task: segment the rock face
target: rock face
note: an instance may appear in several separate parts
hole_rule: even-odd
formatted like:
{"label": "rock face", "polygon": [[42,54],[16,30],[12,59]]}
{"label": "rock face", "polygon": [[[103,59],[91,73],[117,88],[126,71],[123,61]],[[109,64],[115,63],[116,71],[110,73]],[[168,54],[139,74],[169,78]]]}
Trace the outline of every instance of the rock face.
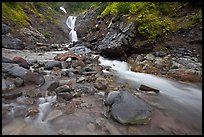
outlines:
{"label": "rock face", "polygon": [[13,38],[12,36],[2,35],[2,46],[3,48],[14,49],[21,50],[25,48],[25,46],[21,40],[17,38]]}
{"label": "rock face", "polygon": [[111,108],[111,113],[114,119],[115,119],[119,122],[123,124],[143,124],[147,122],[148,121],[151,114],[152,108],[142,100],[139,98],[126,91],[122,91],[114,100],[114,102]]}
{"label": "rock face", "polygon": [[45,79],[44,79],[43,75],[35,72],[32,72],[28,71],[23,77],[24,82],[25,86],[26,84],[31,85],[29,84],[33,85],[32,84],[36,85],[40,85],[40,86],[44,84],[45,83]]}

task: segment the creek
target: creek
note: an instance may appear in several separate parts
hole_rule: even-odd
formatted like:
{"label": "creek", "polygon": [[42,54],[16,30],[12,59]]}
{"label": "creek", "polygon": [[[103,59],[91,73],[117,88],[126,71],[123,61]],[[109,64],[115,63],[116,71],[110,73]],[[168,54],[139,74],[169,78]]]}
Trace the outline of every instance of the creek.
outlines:
{"label": "creek", "polygon": [[[202,134],[202,88],[194,84],[181,82],[163,78],[148,74],[132,72],[129,66],[126,62],[115,60],[111,60],[101,57],[99,59],[100,65],[109,66],[111,67],[110,71],[102,71],[105,73],[112,73],[120,78],[120,80],[131,85],[133,87],[138,90],[141,84],[143,84],[159,90],[159,93],[155,95],[140,94],[139,96],[154,107],[156,109],[151,122],[147,125],[131,126],[138,129],[136,134],[168,134],[162,132],[161,128],[169,132],[167,133],[188,134]],[[92,104],[92,109],[81,109],[72,114],[66,115],[53,107],[53,104],[58,103],[56,100],[56,96],[49,96],[45,93],[45,97],[38,98],[39,113],[34,119],[30,117],[25,117],[15,118],[14,110],[9,115],[14,118],[2,127],[2,134],[111,134],[127,134],[127,125],[122,125],[111,119],[108,119],[109,123],[104,126],[111,129],[110,133],[95,127],[90,130],[90,125],[98,121],[98,118],[101,118],[104,110],[103,100],[103,96],[96,94],[92,96],[87,96],[75,99],[76,100]],[[56,52],[34,53],[27,51],[4,50],[3,54],[8,57],[12,58],[19,55],[27,60],[37,59],[38,60],[53,60],[54,56],[59,53],[68,52],[66,51]],[[67,25],[71,30],[69,34],[70,41],[74,42],[78,41],[76,32],[74,29],[76,17],[70,15],[67,19]],[[10,106],[13,110],[18,107],[27,107],[23,105],[19,105],[24,98],[20,96],[17,100],[11,103],[2,103],[4,107]]]}

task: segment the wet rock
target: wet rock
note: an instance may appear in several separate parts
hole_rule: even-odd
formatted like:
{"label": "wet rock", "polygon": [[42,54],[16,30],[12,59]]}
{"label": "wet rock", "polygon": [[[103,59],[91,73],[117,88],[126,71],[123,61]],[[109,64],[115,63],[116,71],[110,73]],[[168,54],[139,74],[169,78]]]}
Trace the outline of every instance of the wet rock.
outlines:
{"label": "wet rock", "polygon": [[6,80],[5,79],[6,89],[14,89],[16,87],[13,81],[14,80],[8,80],[10,79]]}
{"label": "wet rock", "polygon": [[37,62],[37,59],[28,59],[27,61],[29,65],[34,67],[35,66],[33,65],[37,63],[39,65]]}
{"label": "wet rock", "polygon": [[65,52],[67,53],[56,54],[58,55],[53,58],[56,60],[61,61],[65,61],[69,58],[73,59],[82,60],[82,58],[78,55],[75,54],[71,52]]}
{"label": "wet rock", "polygon": [[108,86],[108,83],[106,79],[104,78],[98,77],[95,82],[94,84],[94,88],[95,87],[100,90],[106,90]]}
{"label": "wet rock", "polygon": [[15,99],[21,96],[22,94],[22,92],[20,91],[8,90],[2,94],[2,97],[6,99],[10,99],[8,100],[12,99],[10,100]]}
{"label": "wet rock", "polygon": [[67,85],[71,85],[75,84],[76,81],[73,79],[69,79],[65,80],[59,80],[59,86]]}
{"label": "wet rock", "polygon": [[21,57],[14,57],[12,61],[14,63],[18,64],[18,65],[23,67],[27,69],[31,68],[30,67],[27,61]]}
{"label": "wet rock", "polygon": [[7,63],[12,63],[12,60],[8,58],[2,56],[2,62]]}
{"label": "wet rock", "polygon": [[59,81],[54,81],[50,82],[50,83],[47,89],[48,91],[52,91],[56,89],[59,85]]}
{"label": "wet rock", "polygon": [[61,63],[61,61],[48,61],[44,63],[44,69],[47,70],[51,70],[54,68],[52,67],[57,67],[62,68]]}
{"label": "wet rock", "polygon": [[63,92],[70,92],[74,90],[68,85],[64,85],[62,86],[61,86],[57,88],[54,90],[57,94]]}
{"label": "wet rock", "polygon": [[69,50],[79,55],[80,54],[86,54],[91,52],[92,51],[88,48],[84,46],[81,46],[77,45],[77,46],[69,48]]}
{"label": "wet rock", "polygon": [[153,54],[149,53],[150,54],[147,54],[144,58],[150,61],[152,61],[156,58],[155,57]]}
{"label": "wet rock", "polygon": [[22,67],[21,67],[17,64],[6,63],[2,63],[2,72],[9,74],[16,77],[21,77],[22,78],[28,71],[28,70]]}
{"label": "wet rock", "polygon": [[96,93],[97,90],[91,85],[89,84],[86,85],[76,84],[74,88],[75,92],[78,92],[83,94],[87,94],[94,95],[92,94]]}
{"label": "wet rock", "polygon": [[38,112],[39,114],[39,110],[38,106],[31,106],[33,107],[29,107],[27,110],[26,114],[25,115],[26,117],[31,116],[36,116],[37,114]]}
{"label": "wet rock", "polygon": [[119,122],[123,124],[142,124],[146,123],[149,119],[152,110],[151,107],[142,100],[139,98],[126,91],[122,91],[115,99],[113,104],[111,108],[111,113],[114,119],[115,119]]}
{"label": "wet rock", "polygon": [[73,97],[73,95],[67,92],[62,92],[64,93],[58,93],[57,96],[57,100],[61,101],[62,100],[68,101],[72,99]]}
{"label": "wet rock", "polygon": [[159,93],[159,90],[152,88],[148,86],[142,84],[141,86],[140,84],[139,90],[146,91],[152,91],[156,93]]}
{"label": "wet rock", "polygon": [[163,63],[164,60],[162,59],[163,58],[157,57],[156,56],[154,64],[158,67],[161,67]]}
{"label": "wet rock", "polygon": [[17,38],[14,38],[10,36],[2,35],[2,46],[3,48],[14,49],[21,50],[25,48],[25,46],[21,40]]}
{"label": "wet rock", "polygon": [[85,81],[86,79],[86,78],[82,76],[82,77],[77,78],[76,83],[80,83]]}
{"label": "wet rock", "polygon": [[11,30],[9,26],[3,23],[2,24],[2,35],[4,35],[10,32]]}
{"label": "wet rock", "polygon": [[80,66],[82,69],[85,65],[85,63],[81,60],[73,60],[72,63],[72,67],[75,68],[76,68]]}
{"label": "wet rock", "polygon": [[113,104],[115,99],[119,94],[121,92],[117,91],[111,91],[113,92],[109,92],[108,95],[105,100],[105,104],[108,105],[112,105]]}
{"label": "wet rock", "polygon": [[27,94],[25,95],[31,98],[40,97],[42,97],[42,91],[41,90],[37,88],[38,89],[33,89],[28,91],[27,90],[25,94]]}
{"label": "wet rock", "polygon": [[43,75],[36,72],[29,72],[31,71],[27,72],[23,77],[23,80],[25,85],[40,85],[40,86],[44,84],[45,83],[45,79],[44,79]]}
{"label": "wet rock", "polygon": [[24,82],[23,79],[22,79],[18,77],[18,79],[17,77],[14,81],[14,85],[15,83],[16,87],[18,87],[22,86]]}

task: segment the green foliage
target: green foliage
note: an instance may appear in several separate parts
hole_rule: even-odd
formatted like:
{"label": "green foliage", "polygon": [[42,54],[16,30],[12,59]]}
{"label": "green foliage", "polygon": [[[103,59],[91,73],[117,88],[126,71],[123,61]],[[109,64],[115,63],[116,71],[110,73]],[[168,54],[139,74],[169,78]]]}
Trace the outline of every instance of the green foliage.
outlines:
{"label": "green foliage", "polygon": [[14,27],[18,27],[27,26],[29,25],[29,21],[30,21],[28,17],[24,12],[19,2],[2,2],[2,19],[3,19],[5,23],[9,24]]}
{"label": "green foliage", "polygon": [[73,14],[77,14],[82,12],[90,8],[92,4],[92,2],[66,2],[63,7],[65,8],[68,13]]}
{"label": "green foliage", "polygon": [[[136,29],[137,29],[139,33],[147,38],[152,40],[156,40],[158,37],[162,37],[167,35],[168,33],[173,31],[177,29],[175,22],[172,17],[175,17],[178,10],[187,5],[189,3],[181,2],[109,2],[103,12],[100,15],[100,17],[104,17],[106,15],[119,15],[130,14],[130,15],[135,17],[135,21],[137,25]],[[202,15],[198,14],[197,18],[194,20],[202,20]]]}
{"label": "green foliage", "polygon": [[200,9],[193,18],[193,21],[197,23],[200,23],[201,25],[202,21],[202,11]]}

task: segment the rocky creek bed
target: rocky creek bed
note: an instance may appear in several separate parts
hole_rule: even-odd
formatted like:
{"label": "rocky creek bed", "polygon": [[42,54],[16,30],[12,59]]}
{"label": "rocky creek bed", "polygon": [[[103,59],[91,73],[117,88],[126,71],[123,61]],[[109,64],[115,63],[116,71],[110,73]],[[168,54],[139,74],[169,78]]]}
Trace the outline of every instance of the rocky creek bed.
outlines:
{"label": "rocky creek bed", "polygon": [[[23,135],[26,134],[55,134],[59,135],[82,134],[86,134],[90,135],[95,134],[113,135],[118,134],[142,135],[149,134],[202,134],[202,74],[200,56],[194,53],[193,48],[192,50],[180,47],[167,53],[162,51],[137,54],[133,54],[122,61],[104,58],[97,53],[99,52],[108,56],[114,52],[119,54],[122,48],[115,49],[115,47],[119,47],[125,43],[133,42],[127,38],[133,33],[131,30],[131,24],[117,24],[117,22],[109,26],[112,33],[102,32],[103,36],[99,36],[94,33],[90,33],[83,39],[83,34],[86,30],[81,30],[79,41],[83,41],[73,45],[59,44],[52,44],[40,46],[34,50],[25,50],[25,45],[20,39],[12,37],[7,26],[2,24],[2,95],[2,134],[6,135],[11,134]],[[123,34],[119,34],[117,30],[113,30],[115,25],[119,25]],[[109,48],[104,47],[105,44],[114,46]],[[123,43],[116,43],[120,37]],[[35,37],[41,37],[40,34],[34,33]],[[97,49],[94,50],[93,45],[99,45]],[[104,27],[101,23],[99,30]],[[89,50],[90,43],[93,47]],[[93,35],[98,36],[98,38],[92,37]],[[114,35],[115,39],[110,39]],[[92,32],[98,32],[97,29]],[[90,41],[89,45],[86,41]],[[89,24],[93,26],[96,24]]]}

